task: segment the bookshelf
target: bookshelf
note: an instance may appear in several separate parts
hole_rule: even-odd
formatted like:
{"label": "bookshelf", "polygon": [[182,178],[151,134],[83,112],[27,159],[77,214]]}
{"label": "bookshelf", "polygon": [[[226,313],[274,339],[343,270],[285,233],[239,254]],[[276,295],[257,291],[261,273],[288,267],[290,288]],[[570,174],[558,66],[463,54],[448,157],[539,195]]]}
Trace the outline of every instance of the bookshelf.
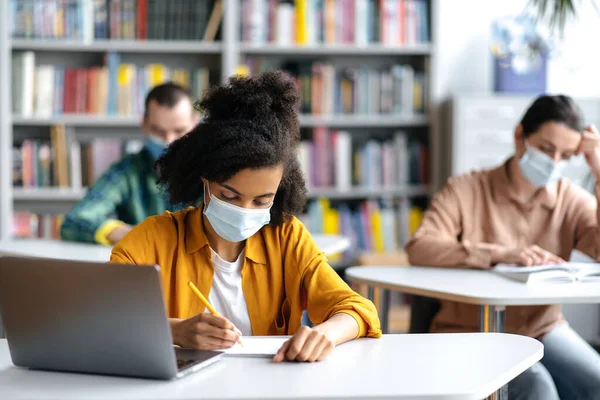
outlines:
{"label": "bookshelf", "polygon": [[[393,64],[413,65],[429,78],[429,66],[435,54],[435,46],[429,39],[425,42],[412,41],[403,44],[378,42],[356,43],[336,39],[335,43],[314,42],[301,44],[277,42],[273,40],[257,43],[244,39],[245,8],[248,2],[244,0],[223,0],[223,15],[220,28],[220,41],[103,39],[83,40],[12,38],[8,34],[10,25],[8,5],[0,1],[0,82],[10,88],[11,64],[15,53],[34,52],[36,66],[47,64],[65,68],[70,66],[90,68],[100,65],[106,53],[118,53],[122,63],[134,64],[138,68],[163,60],[178,68],[206,67],[218,74],[211,76],[212,84],[231,76],[248,57],[260,57],[272,61],[275,66],[291,61],[325,62],[337,66],[385,68]],[[84,143],[97,137],[116,137],[125,140],[139,138],[137,131],[140,115],[92,115],[83,113],[12,115],[11,94],[7,90],[0,94],[0,222],[0,240],[10,237],[13,210],[29,210],[33,212],[56,214],[65,212],[85,194],[85,188],[66,188],[44,187],[28,188],[12,187],[12,148],[14,143],[31,137],[44,138],[51,126],[64,125],[74,138]],[[434,141],[429,113],[365,113],[361,112],[341,113],[319,113],[303,112],[299,118],[304,138],[317,128],[348,131],[358,141],[389,138],[398,130],[407,131],[409,136],[429,145]],[[309,198],[314,201],[324,197],[334,202],[428,198],[431,189],[428,183],[405,182],[398,184],[352,185],[348,187],[310,187]],[[424,14],[431,31],[431,9],[436,2],[429,0],[409,0],[426,4],[430,10]],[[429,167],[429,182],[433,182],[436,171]],[[430,99],[430,84],[422,97]],[[267,0],[250,0],[255,3],[272,3]]]}

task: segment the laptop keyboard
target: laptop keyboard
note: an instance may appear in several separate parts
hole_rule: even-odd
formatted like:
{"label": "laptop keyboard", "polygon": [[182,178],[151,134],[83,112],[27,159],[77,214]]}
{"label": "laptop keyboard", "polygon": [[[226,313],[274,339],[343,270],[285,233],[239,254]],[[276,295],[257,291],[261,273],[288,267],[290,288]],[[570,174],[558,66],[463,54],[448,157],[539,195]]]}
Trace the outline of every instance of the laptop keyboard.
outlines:
{"label": "laptop keyboard", "polygon": [[180,371],[188,367],[192,364],[194,364],[198,362],[197,360],[187,360],[177,359],[177,367]]}

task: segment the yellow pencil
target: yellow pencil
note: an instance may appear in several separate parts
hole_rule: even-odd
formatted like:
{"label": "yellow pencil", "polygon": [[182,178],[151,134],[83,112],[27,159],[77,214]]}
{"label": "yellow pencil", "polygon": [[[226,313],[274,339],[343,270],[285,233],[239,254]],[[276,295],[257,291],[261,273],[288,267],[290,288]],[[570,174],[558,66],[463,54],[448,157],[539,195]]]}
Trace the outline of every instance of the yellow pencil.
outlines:
{"label": "yellow pencil", "polygon": [[[204,296],[194,284],[190,281],[188,285],[192,291],[196,294],[201,301],[208,309],[211,313],[211,314],[216,316],[220,315],[212,306]],[[238,340],[238,344],[243,345],[242,340]]]}

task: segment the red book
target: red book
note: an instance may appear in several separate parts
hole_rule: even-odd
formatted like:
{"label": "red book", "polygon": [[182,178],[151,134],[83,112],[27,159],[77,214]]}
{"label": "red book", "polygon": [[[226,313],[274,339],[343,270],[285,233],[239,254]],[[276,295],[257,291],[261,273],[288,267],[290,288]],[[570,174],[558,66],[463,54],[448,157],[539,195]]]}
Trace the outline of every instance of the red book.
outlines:
{"label": "red book", "polygon": [[406,29],[407,25],[406,20],[406,0],[398,0],[398,21],[397,21],[399,29],[398,30],[399,36],[398,41],[399,39],[399,44],[406,44]]}
{"label": "red book", "polygon": [[142,40],[147,40],[147,0],[137,0],[136,25],[136,38]]}
{"label": "red book", "polygon": [[95,80],[96,72],[96,68],[91,68],[86,71],[86,80],[87,94],[85,102],[85,112],[89,114],[96,114],[96,109],[94,99]]}
{"label": "red book", "polygon": [[63,103],[64,113],[75,113],[75,107],[76,101],[75,97],[76,75],[76,70],[72,68],[68,68],[65,70],[64,87],[64,94]]}
{"label": "red book", "polygon": [[82,114],[86,113],[87,107],[86,103],[87,99],[87,70],[83,68],[79,68],[77,71],[76,97],[76,112]]}

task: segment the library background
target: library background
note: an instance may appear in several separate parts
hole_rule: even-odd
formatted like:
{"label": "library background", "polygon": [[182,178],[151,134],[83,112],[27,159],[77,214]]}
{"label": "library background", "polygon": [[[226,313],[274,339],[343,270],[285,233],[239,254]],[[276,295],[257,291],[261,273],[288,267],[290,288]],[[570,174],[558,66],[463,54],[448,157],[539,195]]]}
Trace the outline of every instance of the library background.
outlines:
{"label": "library background", "polygon": [[[0,238],[57,238],[62,218],[84,195],[87,187],[124,154],[140,151],[144,138],[139,128],[144,98],[150,87],[170,80],[189,88],[197,100],[209,85],[222,82],[234,74],[256,74],[271,68],[283,69],[295,77],[302,93],[300,161],[309,187],[309,202],[302,220],[312,233],[339,234],[351,238],[351,249],[329,260],[341,274],[346,266],[376,264],[405,265],[402,248],[419,224],[432,195],[450,175],[496,165],[512,152],[512,130],[532,95],[493,94],[487,82],[491,57],[488,45],[470,40],[491,30],[492,18],[511,7],[516,14],[527,2],[514,0],[490,7],[477,0],[446,1],[429,0],[0,0],[0,85],[11,90],[0,93]],[[402,332],[408,328],[407,298],[394,297],[389,331]],[[600,101],[588,97],[581,102],[588,119],[600,122]],[[467,6],[480,16],[467,27],[461,10]],[[572,178],[590,186],[584,162]],[[600,331],[587,335],[600,343]]]}

